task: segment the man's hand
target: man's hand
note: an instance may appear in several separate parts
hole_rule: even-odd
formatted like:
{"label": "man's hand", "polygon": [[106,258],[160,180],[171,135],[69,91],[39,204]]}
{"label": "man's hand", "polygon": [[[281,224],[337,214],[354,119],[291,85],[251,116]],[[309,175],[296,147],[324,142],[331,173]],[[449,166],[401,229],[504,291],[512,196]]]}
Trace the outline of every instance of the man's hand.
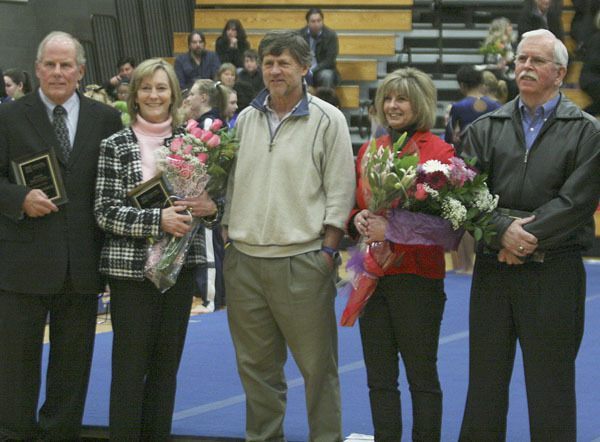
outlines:
{"label": "man's hand", "polygon": [[183,237],[191,228],[192,217],[186,210],[186,206],[172,206],[162,210],[161,215],[161,229],[165,232],[171,234],[176,237]]}
{"label": "man's hand", "polygon": [[523,264],[523,261],[517,256],[513,254],[505,248],[502,248],[498,254],[498,261],[501,262],[505,263],[509,265],[519,265]]}
{"label": "man's hand", "polygon": [[532,216],[520,219],[517,219],[513,221],[503,235],[501,241],[502,246],[509,252],[516,256],[523,257],[532,254],[537,248],[538,241],[536,237],[524,229],[522,226],[534,220],[536,216]]}
{"label": "man's hand", "polygon": [[53,212],[58,212],[58,208],[47,196],[41,189],[32,189],[26,196],[22,206],[23,213],[32,218],[45,216]]}

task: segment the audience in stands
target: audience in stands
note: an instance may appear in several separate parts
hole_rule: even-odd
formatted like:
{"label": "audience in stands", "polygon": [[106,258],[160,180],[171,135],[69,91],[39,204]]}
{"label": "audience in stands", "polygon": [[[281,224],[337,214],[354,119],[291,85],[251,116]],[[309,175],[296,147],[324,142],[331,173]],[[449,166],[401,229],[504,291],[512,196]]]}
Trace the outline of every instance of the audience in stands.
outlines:
{"label": "audience in stands", "polygon": [[[231,245],[226,249],[224,267],[229,325],[237,357],[238,369],[246,397],[246,441],[283,441],[287,386],[284,371],[288,347],[303,375],[310,439],[316,441],[342,441],[337,345],[337,329],[334,305],[335,295],[335,269],[339,256],[337,247],[344,234],[344,221],[353,204],[354,183],[351,139],[345,117],[338,109],[306,93],[303,80],[311,64],[310,47],[296,31],[268,32],[258,46],[266,88],[239,117],[236,125],[240,146],[234,171],[230,177],[226,208],[223,225],[227,227]],[[273,82],[273,78],[281,78],[283,70],[286,82]]]}
{"label": "audience in stands", "polygon": [[453,144],[456,148],[460,146],[460,141],[469,124],[482,115],[500,107],[499,103],[485,94],[483,86],[483,77],[482,72],[477,70],[472,65],[464,65],[457,70],[456,78],[461,92],[465,98],[453,104],[450,111],[448,123],[446,127],[444,139],[449,143]]}
{"label": "audience in stands", "polygon": [[[52,32],[43,39],[38,48],[35,70],[40,86],[37,90],[11,103],[0,106],[0,276],[0,439],[20,441],[81,441],[81,426],[93,352],[98,306],[98,293],[103,292],[103,279],[98,271],[101,236],[93,216],[93,198],[100,141],[122,128],[118,114],[114,109],[77,93],[77,87],[84,74],[86,60],[83,46],[70,35],[62,32]],[[53,169],[57,176],[62,176],[67,204],[60,204],[58,191],[53,196],[48,187],[42,189],[16,182],[14,173],[9,172],[11,161],[21,162],[35,154],[38,162],[51,151],[58,157]],[[46,371],[42,374],[42,351],[44,347],[44,328],[49,325],[49,355]],[[42,378],[46,375],[44,401],[39,405]]]}
{"label": "audience in stands", "polygon": [[234,65],[238,68],[242,68],[244,65],[244,57],[245,51],[249,49],[250,45],[247,39],[246,33],[239,19],[231,19],[226,22],[221,35],[218,37],[215,44],[217,53],[222,64],[223,63],[230,63]]}
{"label": "audience in stands", "polygon": [[226,91],[225,106],[222,115],[225,121],[229,128],[233,128],[236,122],[238,114],[237,112],[238,108],[238,103],[237,92],[233,88],[223,87]]}
{"label": "audience in stands", "polygon": [[[399,354],[403,360],[412,398],[413,421],[412,440],[440,442],[442,415],[442,394],[437,369],[437,350],[445,301],[444,286],[445,267],[444,248],[440,246],[407,246],[391,243],[393,252],[404,257],[399,264],[390,266],[381,277],[359,320],[364,359],[366,367],[372,418],[376,441],[399,441],[402,437],[402,414],[398,387],[399,367]],[[409,133],[404,146],[419,148],[419,163],[434,159],[447,164],[454,155],[454,148],[430,132],[436,120],[436,89],[429,75],[414,68],[406,68],[389,73],[377,89],[375,100],[376,119],[386,130],[385,135],[379,136],[377,144],[390,145],[405,132]],[[369,212],[364,194],[365,177],[361,176],[361,162],[370,142],[361,147],[356,160],[358,183],[356,194],[356,208],[352,211],[348,224],[348,232],[354,237],[361,235],[369,242],[385,241],[387,228],[397,222],[394,209],[382,216]]]}
{"label": "audience in stands", "polygon": [[596,15],[600,10],[600,0],[572,0],[572,2],[575,13],[572,20],[569,34],[576,41],[576,48],[575,52],[577,56],[582,58],[585,54],[587,49],[587,42],[597,29],[594,22]]}
{"label": "audience in stands", "polygon": [[585,53],[584,63],[582,69],[579,80],[579,84],[582,90],[588,94],[593,102],[584,110],[593,115],[600,115],[600,12],[598,12],[595,17],[594,23],[596,27],[596,30],[587,42],[587,49]]}
{"label": "audience in stands", "polygon": [[3,74],[1,68],[0,71],[0,104],[6,101],[7,99],[7,95],[6,95],[4,79]]}
{"label": "audience in stands", "polygon": [[546,29],[553,33],[560,40],[564,40],[564,33],[561,18],[562,8],[562,4],[561,0],[525,0],[523,9],[520,14],[518,25],[519,42],[524,33],[532,30],[541,29]]}
{"label": "audience in stands", "polygon": [[27,71],[16,69],[7,69],[3,75],[3,79],[5,86],[5,90],[6,96],[10,99],[7,101],[15,100],[32,91],[32,85],[30,75]]}
{"label": "audience in stands", "polygon": [[98,225],[106,232],[101,257],[100,270],[108,279],[111,291],[111,312],[113,331],[112,371],[109,426],[111,441],[169,440],[170,435],[176,388],[176,377],[183,348],[192,300],[197,287],[194,278],[196,267],[204,261],[202,234],[194,237],[175,285],[163,294],[143,275],[146,258],[147,240],[165,234],[181,237],[190,230],[192,217],[199,218],[204,224],[218,213],[217,205],[204,193],[199,197],[176,201],[173,206],[162,208],[136,208],[130,203],[128,192],[157,175],[155,152],[169,138],[184,131],[176,116],[181,97],[176,75],[171,65],[161,59],[150,59],[141,63],[133,72],[128,106],[132,121],[131,126],[104,140],[101,145],[96,191],[95,215]]}
{"label": "audience in stands", "polygon": [[117,94],[117,89],[123,81],[129,81],[129,80],[136,65],[134,57],[129,56],[125,56],[118,60],[117,65],[118,73],[105,82],[103,84],[104,89],[111,98],[113,100],[118,99]]}
{"label": "audience in stands", "polygon": [[239,72],[235,83],[242,82],[248,83],[251,86],[255,96],[264,88],[264,84],[261,71],[258,65],[258,54],[254,49],[250,49],[244,52],[244,67]]}
{"label": "audience in stands", "polygon": [[87,97],[105,104],[110,104],[113,102],[103,87],[95,84],[90,84],[85,87],[84,95]]}
{"label": "audience in stands", "polygon": [[340,81],[340,77],[336,67],[336,61],[339,50],[339,45],[337,33],[330,28],[324,25],[324,15],[321,9],[317,8],[310,8],[305,16],[307,25],[299,31],[301,36],[307,41],[311,50],[311,59],[310,74],[307,78],[311,79],[310,85],[314,87],[322,86],[332,88],[336,86]]}
{"label": "audience in stands", "polygon": [[503,80],[499,80],[493,72],[486,70],[482,71],[482,81],[483,83],[482,92],[487,96],[501,104],[503,104],[507,102],[509,98],[507,83]]}
{"label": "audience in stands", "polygon": [[237,100],[238,107],[237,114],[241,113],[251,102],[257,94],[254,90],[250,84],[244,81],[236,81],[233,89],[237,92]]}
{"label": "audience in stands", "polygon": [[236,71],[236,67],[231,63],[222,63],[215,76],[215,80],[228,87],[231,88],[233,87],[236,81],[237,72]]}
{"label": "audience in stands", "polygon": [[188,48],[188,53],[177,56],[174,64],[181,91],[189,89],[196,79],[213,79],[216,75],[221,63],[216,53],[205,49],[206,42],[204,34],[199,31],[193,31],[187,36]]}
{"label": "audience in stands", "polygon": [[460,442],[505,441],[509,399],[509,388],[518,340],[522,354],[528,403],[530,435],[520,440],[545,441],[577,441],[577,423],[575,379],[576,358],[583,334],[586,291],[582,251],[590,247],[594,238],[594,215],[600,195],[600,123],[574,105],[559,89],[567,71],[568,55],[565,45],[546,29],[525,33],[517,48],[516,73],[519,97],[491,114],[483,116],[469,126],[463,142],[463,155],[476,159],[476,167],[487,175],[491,193],[499,195],[499,207],[493,213],[493,223],[496,233],[489,245],[479,244],[471,289],[469,320],[469,387],[460,436]]}

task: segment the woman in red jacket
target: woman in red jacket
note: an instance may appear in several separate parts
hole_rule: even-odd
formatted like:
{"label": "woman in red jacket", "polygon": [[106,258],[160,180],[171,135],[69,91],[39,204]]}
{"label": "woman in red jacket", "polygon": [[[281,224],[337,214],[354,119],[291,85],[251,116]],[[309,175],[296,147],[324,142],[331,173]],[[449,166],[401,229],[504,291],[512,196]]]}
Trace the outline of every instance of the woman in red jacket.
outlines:
{"label": "woman in red jacket", "polygon": [[[446,297],[444,291],[445,263],[443,246],[406,245],[393,243],[392,248],[403,259],[389,268],[381,278],[360,319],[360,331],[367,374],[373,423],[377,442],[400,441],[402,432],[400,394],[398,389],[399,353],[403,360],[412,397],[413,419],[412,441],[440,441],[442,406],[442,395],[437,370],[437,353],[440,328]],[[436,105],[436,89],[428,75],[414,68],[406,68],[390,73],[378,88],[375,100],[376,117],[389,133],[380,137],[377,144],[391,145],[402,133],[408,132],[406,146],[417,146],[420,164],[432,159],[447,163],[455,155],[452,147],[430,132],[435,121]],[[368,147],[367,142],[359,151],[356,166],[358,176],[357,207],[351,215],[348,227],[351,235],[363,235],[367,242],[384,241],[389,218],[371,213],[367,208],[361,173],[362,158]]]}

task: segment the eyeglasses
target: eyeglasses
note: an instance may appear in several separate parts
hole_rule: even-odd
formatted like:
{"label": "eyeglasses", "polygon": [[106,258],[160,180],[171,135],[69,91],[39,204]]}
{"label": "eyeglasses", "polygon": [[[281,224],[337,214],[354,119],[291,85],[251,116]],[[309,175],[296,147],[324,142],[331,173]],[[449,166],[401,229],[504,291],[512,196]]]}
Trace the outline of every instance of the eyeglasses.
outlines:
{"label": "eyeglasses", "polygon": [[537,56],[531,56],[523,54],[517,54],[516,59],[516,64],[520,64],[522,65],[526,64],[528,60],[532,66],[537,67],[541,67],[549,63],[557,64],[558,65],[555,61],[547,59]]}

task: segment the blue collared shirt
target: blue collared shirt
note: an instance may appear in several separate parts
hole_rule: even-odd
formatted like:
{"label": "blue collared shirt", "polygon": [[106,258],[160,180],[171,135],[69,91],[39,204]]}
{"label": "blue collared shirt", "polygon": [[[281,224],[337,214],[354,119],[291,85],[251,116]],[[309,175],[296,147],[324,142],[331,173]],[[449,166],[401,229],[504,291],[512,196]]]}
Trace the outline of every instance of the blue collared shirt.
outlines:
{"label": "blue collared shirt", "polygon": [[526,147],[528,151],[535,141],[542,127],[554,111],[560,99],[560,94],[551,99],[542,105],[536,108],[532,116],[520,97],[518,103],[518,107],[520,111],[523,130],[525,135]]}

